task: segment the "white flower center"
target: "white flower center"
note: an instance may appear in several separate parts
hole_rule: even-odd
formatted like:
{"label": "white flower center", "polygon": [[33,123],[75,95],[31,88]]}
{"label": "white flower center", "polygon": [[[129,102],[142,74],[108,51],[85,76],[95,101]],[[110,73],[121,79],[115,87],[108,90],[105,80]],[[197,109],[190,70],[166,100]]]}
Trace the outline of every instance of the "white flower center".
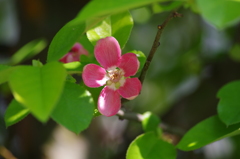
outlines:
{"label": "white flower center", "polygon": [[108,86],[110,88],[114,90],[116,90],[120,87],[125,83],[124,71],[120,69],[115,68],[117,69],[112,69],[108,71],[107,70],[107,75],[109,79],[108,80],[106,83]]}

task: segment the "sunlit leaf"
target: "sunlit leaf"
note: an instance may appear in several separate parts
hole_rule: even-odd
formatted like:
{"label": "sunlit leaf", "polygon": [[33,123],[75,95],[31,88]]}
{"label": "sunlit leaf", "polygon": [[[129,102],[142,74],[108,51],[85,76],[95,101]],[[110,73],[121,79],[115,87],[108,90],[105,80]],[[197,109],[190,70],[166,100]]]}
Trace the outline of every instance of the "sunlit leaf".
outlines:
{"label": "sunlit leaf", "polygon": [[227,84],[220,89],[217,95],[220,100],[218,104],[218,113],[221,120],[227,125],[235,124],[240,122],[240,115],[239,117],[240,111],[240,81],[235,81]]}
{"label": "sunlit leaf", "polygon": [[176,151],[175,147],[171,144],[158,138],[154,133],[150,132],[149,133],[143,134],[137,137],[130,145],[127,151],[126,159],[176,159]]}
{"label": "sunlit leaf", "polygon": [[63,87],[66,76],[66,71],[62,64],[57,62],[49,63],[42,67],[23,66],[18,68],[12,74],[9,79],[9,84],[15,99],[20,103],[30,110],[33,115],[41,121],[46,122],[50,114],[57,102],[62,92]]}
{"label": "sunlit leaf", "polygon": [[89,125],[93,116],[94,110],[94,105],[93,100],[90,93],[87,91],[82,87],[76,84],[72,83],[66,83],[64,90],[59,102],[58,103],[51,116],[55,121],[69,129],[71,131],[78,133],[83,130],[87,128]]}
{"label": "sunlit leaf", "polygon": [[142,126],[144,131],[147,132],[157,132],[158,129],[159,131],[159,127],[160,121],[159,117],[150,112],[145,112],[143,115]]}
{"label": "sunlit leaf", "polygon": [[96,26],[87,32],[88,39],[95,45],[98,40],[109,36],[114,36],[118,41],[122,49],[126,43],[128,39],[133,26],[133,20],[129,12],[128,11],[126,12],[120,13],[118,14],[114,14],[102,21]]}
{"label": "sunlit leaf", "polygon": [[12,125],[18,122],[24,118],[29,114],[29,109],[25,107],[24,107],[14,99],[13,99],[9,105],[5,113],[4,119],[7,127]]}
{"label": "sunlit leaf", "polygon": [[196,125],[187,132],[180,141],[176,147],[181,150],[188,151],[198,149],[204,146],[221,139],[227,137],[233,136],[239,134],[240,134],[240,124],[230,125],[232,126],[226,126],[225,124],[220,121],[218,116],[213,116],[209,118],[204,120]]}

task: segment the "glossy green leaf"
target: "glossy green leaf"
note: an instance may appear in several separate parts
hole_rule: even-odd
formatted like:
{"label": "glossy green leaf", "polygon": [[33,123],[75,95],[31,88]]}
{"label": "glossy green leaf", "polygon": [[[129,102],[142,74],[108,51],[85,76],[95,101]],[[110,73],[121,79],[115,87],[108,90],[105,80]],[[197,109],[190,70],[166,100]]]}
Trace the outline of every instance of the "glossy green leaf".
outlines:
{"label": "glossy green leaf", "polygon": [[218,98],[220,98],[220,100],[218,104],[218,113],[221,120],[227,125],[235,124],[240,122],[240,115],[239,117],[240,111],[240,81],[235,81],[227,84],[220,89],[217,95]]}
{"label": "glossy green leaf", "polygon": [[8,81],[9,77],[11,74],[17,67],[12,67],[5,65],[0,65],[0,84],[4,83]]}
{"label": "glossy green leaf", "polygon": [[96,43],[98,40],[112,35],[111,26],[111,21],[109,17],[99,23],[97,26],[92,29],[88,31],[87,32],[87,36],[90,41],[93,45],[96,45]]}
{"label": "glossy green leaf", "polygon": [[149,133],[143,134],[137,137],[130,145],[127,151],[126,159],[176,159],[176,151],[175,147],[171,144],[158,138],[154,133],[150,132]]}
{"label": "glossy green leaf", "polygon": [[232,126],[227,126],[223,123],[220,120],[218,116],[213,116],[211,117],[206,119],[196,125],[187,132],[180,141],[176,147],[181,150],[188,151],[198,149],[204,146],[221,139],[239,134],[240,134],[240,124],[230,125]]}
{"label": "glossy green leaf", "polygon": [[160,121],[159,117],[150,112],[147,112],[143,114],[142,126],[144,131],[147,132],[154,131],[152,132],[157,132],[157,131],[159,128]]}
{"label": "glossy green leaf", "polygon": [[16,100],[30,110],[36,118],[43,122],[46,122],[50,114],[57,102],[62,92],[63,87],[66,76],[66,71],[62,64],[57,62],[49,63],[42,67],[22,66],[15,70],[10,77],[9,80],[10,87],[14,96]]}
{"label": "glossy green leaf", "polygon": [[30,42],[25,45],[12,56],[10,60],[10,64],[13,65],[17,64],[21,62],[34,56],[42,51],[47,45],[47,43],[45,39],[37,39],[35,40],[34,40]]}
{"label": "glossy green leaf", "polygon": [[80,133],[80,132],[88,127],[90,123],[93,116],[94,110],[94,105],[93,100],[90,93],[87,91],[82,87],[76,84],[72,83],[66,83],[63,93],[59,102],[58,103],[51,116],[55,121],[64,126],[71,131],[75,132],[76,133]]}
{"label": "glossy green leaf", "polygon": [[80,39],[80,36],[84,33],[85,27],[85,23],[83,22],[79,22],[79,20],[75,19],[74,19],[68,23],[56,34],[51,43],[49,47],[47,59],[48,62],[54,61],[58,61],[60,59],[66,54],[68,53],[68,52],[74,44],[76,42]]}
{"label": "glossy green leaf", "polygon": [[64,66],[67,70],[69,74],[75,74],[76,73],[77,74],[82,73],[82,72],[84,65],[77,61],[74,62],[66,63],[65,62]]}
{"label": "glossy green leaf", "polygon": [[79,21],[84,21],[93,17],[98,17],[110,14],[118,13],[121,12],[147,5],[152,4],[152,3],[161,1],[163,0],[119,0],[115,1],[111,0],[93,0],[95,1],[90,1],[82,10],[79,14],[78,17]]}
{"label": "glossy green leaf", "polygon": [[24,107],[18,102],[14,99],[13,99],[6,110],[4,118],[5,122],[7,127],[12,125],[18,122],[24,118],[29,114],[29,109]]}
{"label": "glossy green leaf", "polygon": [[133,25],[133,20],[130,13],[128,12],[129,11],[121,13],[112,15],[101,22],[96,26],[87,32],[88,39],[95,45],[98,40],[106,37],[111,36],[115,37],[118,41],[121,47],[122,48],[123,48],[127,41],[130,35]]}
{"label": "glossy green leaf", "polygon": [[140,51],[134,50],[129,52],[136,54],[140,63],[140,68],[139,66],[138,72],[140,72],[144,66],[144,65],[146,61],[146,57],[144,53]]}
{"label": "glossy green leaf", "polygon": [[181,4],[182,6],[184,2],[187,2],[185,1],[170,1],[169,4],[165,5],[167,4],[164,4],[154,3],[152,6],[153,11],[156,15],[156,13],[160,13],[166,11],[171,11],[181,6]]}
{"label": "glossy green leaf", "polygon": [[222,29],[228,26],[234,25],[235,24],[240,21],[240,14],[239,10],[240,6],[240,1],[224,0],[213,0],[215,1],[207,0],[197,0],[197,4],[201,13],[202,16],[211,24],[218,28]]}

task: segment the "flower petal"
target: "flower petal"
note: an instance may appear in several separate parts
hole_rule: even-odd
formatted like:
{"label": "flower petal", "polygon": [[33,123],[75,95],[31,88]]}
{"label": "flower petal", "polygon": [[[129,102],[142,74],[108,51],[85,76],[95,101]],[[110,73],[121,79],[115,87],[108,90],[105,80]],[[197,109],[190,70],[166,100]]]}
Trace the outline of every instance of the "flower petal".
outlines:
{"label": "flower petal", "polygon": [[107,38],[100,39],[97,43],[94,50],[94,53],[97,60],[105,69],[108,69],[114,66],[118,66],[120,61],[121,55],[121,51],[120,46],[117,40],[113,37],[105,37]]}
{"label": "flower petal", "polygon": [[88,55],[88,51],[79,43],[75,43],[71,50],[71,52],[75,52],[78,56],[79,55],[80,58],[80,55]]}
{"label": "flower petal", "polygon": [[106,82],[107,81],[106,70],[103,68],[95,64],[87,64],[89,65],[85,65],[85,67],[83,69],[82,77],[85,84],[86,85],[89,87],[98,87],[103,86]]}
{"label": "flower petal", "polygon": [[121,101],[120,96],[118,92],[111,89],[107,86],[105,87],[104,87],[100,94],[100,95],[98,99],[98,108],[99,112],[105,116],[112,116],[116,114],[120,110],[121,106]]}
{"label": "flower petal", "polygon": [[137,71],[139,68],[140,64],[136,55],[137,54],[131,53],[128,53],[124,54],[121,58],[120,63],[118,67],[122,69],[125,73],[124,76],[127,77],[135,75]]}
{"label": "flower petal", "polygon": [[138,78],[127,78],[123,86],[121,87],[117,90],[122,97],[127,99],[131,100],[138,96],[140,92],[142,87],[141,83]]}

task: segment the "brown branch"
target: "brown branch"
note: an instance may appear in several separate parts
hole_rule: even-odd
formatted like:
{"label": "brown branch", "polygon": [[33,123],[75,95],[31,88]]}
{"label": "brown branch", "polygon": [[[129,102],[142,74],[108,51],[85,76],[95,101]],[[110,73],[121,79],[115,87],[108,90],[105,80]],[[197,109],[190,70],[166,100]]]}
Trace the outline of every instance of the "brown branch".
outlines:
{"label": "brown branch", "polygon": [[168,17],[162,24],[163,25],[158,25],[158,31],[155,37],[155,39],[149,54],[143,68],[139,77],[139,81],[140,80],[142,84],[145,78],[145,76],[150,64],[157,49],[160,44],[159,40],[160,40],[162,33],[163,30],[167,24],[172,18],[177,17],[181,17],[182,15],[174,11],[174,12],[171,13]]}

